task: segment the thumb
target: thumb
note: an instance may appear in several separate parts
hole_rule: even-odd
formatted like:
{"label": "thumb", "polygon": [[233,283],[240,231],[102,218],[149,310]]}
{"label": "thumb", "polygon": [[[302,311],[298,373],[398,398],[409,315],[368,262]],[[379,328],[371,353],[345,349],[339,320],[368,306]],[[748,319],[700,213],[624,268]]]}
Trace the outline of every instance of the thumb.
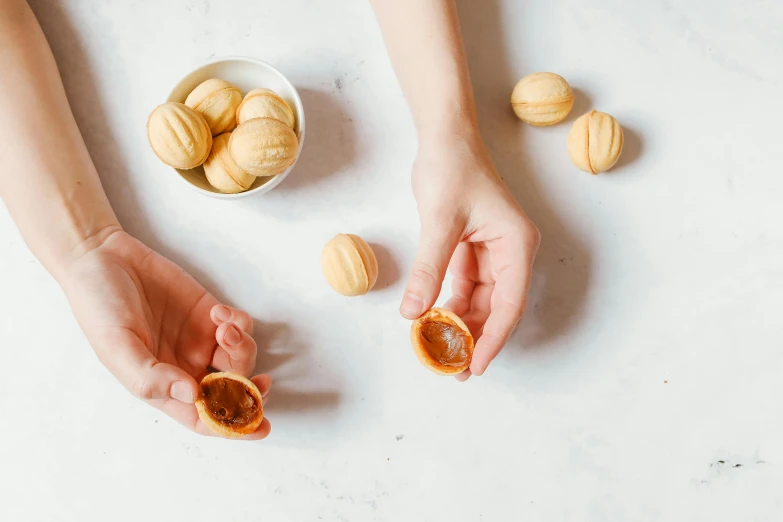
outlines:
{"label": "thumb", "polygon": [[449,262],[460,240],[459,229],[453,226],[451,230],[445,230],[439,226],[427,227],[423,226],[417,255],[408,280],[400,309],[401,315],[408,319],[416,319],[432,307],[439,295]]}
{"label": "thumb", "polygon": [[139,376],[139,380],[134,393],[140,398],[145,400],[166,399],[172,399],[189,404],[194,403],[199,393],[199,387],[192,376],[177,366],[156,362],[142,371]]}
{"label": "thumb", "polygon": [[120,349],[113,351],[112,356],[102,361],[115,376],[132,394],[141,399],[146,400],[174,399],[189,404],[194,403],[200,392],[200,388],[193,377],[181,368],[174,365],[160,362],[139,339],[133,339]]}

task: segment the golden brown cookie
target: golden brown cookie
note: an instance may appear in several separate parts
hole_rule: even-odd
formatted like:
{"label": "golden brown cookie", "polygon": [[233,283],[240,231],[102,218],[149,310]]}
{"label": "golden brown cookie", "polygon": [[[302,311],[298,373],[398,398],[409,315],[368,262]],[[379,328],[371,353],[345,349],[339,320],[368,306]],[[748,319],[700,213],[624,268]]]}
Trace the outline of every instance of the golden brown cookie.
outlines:
{"label": "golden brown cookie", "polygon": [[623,132],[621,127],[614,117],[608,114],[593,110],[575,120],[568,136],[568,154],[575,166],[588,173],[596,174],[609,170],[616,164],[623,150],[624,140]]}
{"label": "golden brown cookie", "polygon": [[298,140],[296,135],[290,127],[278,120],[270,118],[256,118],[247,121],[238,127],[231,135],[229,143],[229,151],[238,166],[243,170],[254,176],[273,176],[283,172],[296,161],[298,150]]}
{"label": "golden brown cookie", "polygon": [[184,104],[169,102],[156,107],[149,116],[147,124],[148,139],[153,150],[160,160],[172,167],[185,170],[200,166],[208,158],[212,145],[212,136],[206,121],[203,116]]}
{"label": "golden brown cookie", "polygon": [[556,74],[548,72],[532,73],[522,78],[516,85],[512,92],[511,99],[512,108],[517,116],[526,123],[536,126],[545,126],[552,125],[561,121],[567,116],[574,104],[574,95],[570,86],[564,78]]}
{"label": "golden brown cookie", "polygon": [[239,167],[228,152],[228,143],[230,139],[230,133],[225,133],[214,138],[212,152],[203,166],[207,179],[210,184],[221,192],[230,194],[242,192],[248,190],[256,179],[255,177],[244,171]]}
{"label": "golden brown cookie", "polygon": [[326,244],[322,252],[321,261],[322,270],[327,281],[332,288],[341,294],[347,296],[356,296],[365,294],[371,290],[377,281],[378,273],[378,266],[376,257],[370,246],[360,237],[352,234],[338,234]]}
{"label": "golden brown cookie", "polygon": [[286,101],[274,92],[268,89],[256,89],[247,93],[236,112],[236,120],[239,125],[251,119],[258,118],[272,118],[281,121],[290,127],[294,129],[295,121],[295,116],[293,111]]}
{"label": "golden brown cookie", "polygon": [[461,373],[469,368],[474,348],[474,342],[473,338],[464,322],[455,314],[445,309],[433,308],[413,322],[411,329],[411,342],[416,356],[423,365],[435,373],[442,375],[455,375]]}
{"label": "golden brown cookie", "polygon": [[209,79],[197,86],[187,97],[185,104],[204,116],[210,128],[212,135],[216,136],[225,132],[233,130],[236,126],[236,111],[242,101],[241,91],[232,84],[222,79]]}
{"label": "golden brown cookie", "polygon": [[201,380],[201,394],[196,401],[196,405],[200,420],[216,433],[227,438],[239,438],[255,432],[263,420],[263,403],[261,393],[252,381],[237,374],[220,372],[209,374]]}

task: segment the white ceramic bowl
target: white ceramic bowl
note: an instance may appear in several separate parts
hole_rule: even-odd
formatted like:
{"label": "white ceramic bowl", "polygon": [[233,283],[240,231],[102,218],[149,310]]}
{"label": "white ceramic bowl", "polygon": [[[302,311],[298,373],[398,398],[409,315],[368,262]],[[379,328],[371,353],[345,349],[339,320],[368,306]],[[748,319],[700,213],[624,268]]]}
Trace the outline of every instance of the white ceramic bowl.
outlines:
{"label": "white ceramic bowl", "polygon": [[[297,160],[301,152],[305,137],[305,117],[302,102],[295,88],[283,74],[270,65],[262,61],[246,57],[223,57],[206,63],[183,78],[173,89],[167,101],[184,103],[191,91],[201,83],[211,78],[223,79],[237,86],[242,92],[243,96],[252,89],[259,88],[271,89],[284,99],[292,108],[296,117],[295,131],[298,138],[299,148],[297,154]],[[295,166],[296,161],[289,168],[279,175],[270,177],[258,177],[249,190],[236,194],[222,194],[208,183],[202,166],[188,170],[174,169],[180,179],[193,189],[208,196],[224,199],[235,199],[269,192],[283,181]]]}

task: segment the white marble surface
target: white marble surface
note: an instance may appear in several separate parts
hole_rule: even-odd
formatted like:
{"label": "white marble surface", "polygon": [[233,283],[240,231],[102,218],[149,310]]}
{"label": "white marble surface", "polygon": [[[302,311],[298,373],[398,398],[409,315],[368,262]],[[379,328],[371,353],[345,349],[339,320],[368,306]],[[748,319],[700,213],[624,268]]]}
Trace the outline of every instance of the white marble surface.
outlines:
{"label": "white marble surface", "polygon": [[[273,434],[261,443],[236,443],[195,436],[127,394],[97,362],[55,284],[27,250],[5,210],[0,211],[0,341],[4,368],[0,388],[0,521],[102,520],[473,521],[773,521],[783,517],[783,212],[783,169],[780,162],[783,74],[783,3],[775,0],[652,0],[460,1],[484,135],[505,180],[544,234],[527,317],[512,341],[484,377],[462,383],[433,376],[418,365],[408,345],[408,324],[396,314],[405,270],[412,260],[419,227],[407,177],[416,149],[412,125],[366,1],[248,0],[128,1],[36,0],[31,1],[53,46],[76,115],[114,207],[128,230],[187,268],[218,296],[249,311],[258,320],[259,368],[276,378],[268,409]],[[182,186],[147,148],[145,117],[183,74],[213,55],[254,55],[280,68],[300,89],[308,116],[308,142],[296,170],[278,189],[261,198],[227,203],[204,198]],[[574,117],[592,107],[614,114],[626,129],[627,145],[619,169],[594,178],[572,168],[566,153],[567,124],[541,130],[525,127],[512,116],[506,101],[517,77],[542,69],[563,74],[579,92]],[[342,300],[325,285],[317,265],[320,248],[334,233],[356,232],[378,246],[382,268],[380,289],[365,298]]]}

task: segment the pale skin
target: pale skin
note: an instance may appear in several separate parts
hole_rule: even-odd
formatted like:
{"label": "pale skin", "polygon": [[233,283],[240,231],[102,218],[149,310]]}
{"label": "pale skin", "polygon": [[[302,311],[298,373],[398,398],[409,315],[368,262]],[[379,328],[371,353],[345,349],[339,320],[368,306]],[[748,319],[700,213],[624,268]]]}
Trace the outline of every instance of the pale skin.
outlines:
{"label": "pale skin", "polygon": [[[24,0],[0,0],[0,129],[0,195],[30,249],[61,286],[78,321],[99,359],[131,393],[197,433],[214,435],[198,418],[194,402],[200,392],[198,382],[211,368],[250,376],[266,398],[272,381],[268,375],[252,375],[257,354],[250,315],[220,303],[187,273],[125,232],[113,212],[71,112],[52,54],[36,19]],[[478,340],[471,369],[459,378],[482,374],[521,319],[533,261],[539,240],[538,231],[521,210],[496,173],[478,132],[475,110],[454,4],[448,0],[375,0],[373,4],[402,87],[411,106],[421,146],[413,171],[413,185],[422,225],[420,246],[400,310],[406,318],[416,318],[433,305],[449,265],[455,278],[448,307],[464,318]],[[263,439],[272,429],[267,419],[248,439]]]}
{"label": "pale skin", "polygon": [[[0,0],[0,103],[0,194],[30,249],[63,288],[75,316],[99,359],[131,393],[199,434],[214,435],[199,419],[194,402],[200,392],[199,382],[211,368],[250,376],[255,366],[257,348],[252,336],[253,322],[247,313],[222,305],[181,268],[124,232],[113,212],[71,112],[52,55],[35,17],[24,0]],[[266,374],[251,377],[265,397],[272,382]],[[263,439],[272,427],[266,418],[256,432],[245,438]]]}
{"label": "pale skin", "polygon": [[419,151],[412,171],[412,183],[421,222],[421,231],[418,252],[408,280],[400,311],[407,319],[415,319],[431,308],[438,297],[448,268],[453,275],[452,296],[445,306],[463,318],[477,342],[469,370],[456,377],[463,381],[471,375],[482,375],[504,346],[524,314],[533,263],[540,241],[540,232],[521,209],[497,173],[479,132],[476,111],[455,3],[451,0],[372,0],[391,60],[413,116],[419,139]]}

